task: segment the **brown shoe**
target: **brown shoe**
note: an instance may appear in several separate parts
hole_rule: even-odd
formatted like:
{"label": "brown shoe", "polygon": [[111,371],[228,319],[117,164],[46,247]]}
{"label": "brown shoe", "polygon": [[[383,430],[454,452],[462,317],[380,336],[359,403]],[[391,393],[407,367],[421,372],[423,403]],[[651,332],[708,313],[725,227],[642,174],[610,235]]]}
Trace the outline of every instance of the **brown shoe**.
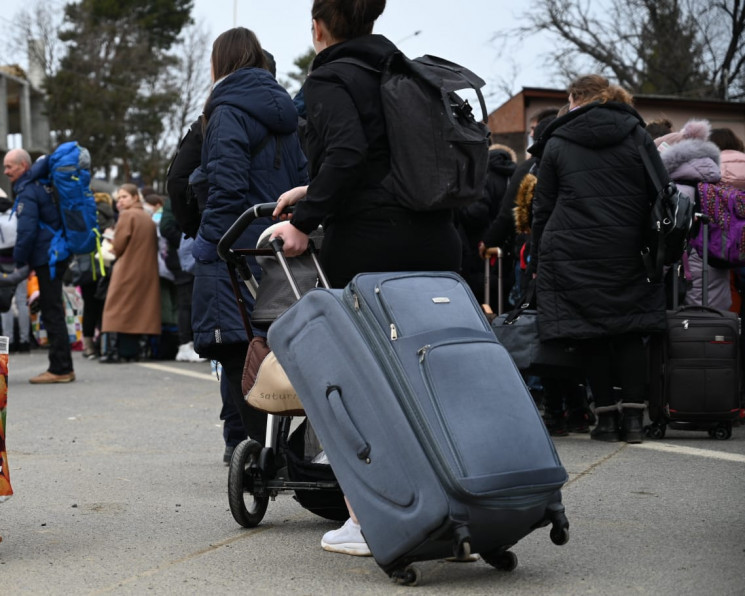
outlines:
{"label": "brown shoe", "polygon": [[59,375],[52,373],[49,371],[45,371],[45,372],[28,380],[32,384],[44,384],[63,383],[67,383],[75,381],[75,375],[74,371],[64,374]]}

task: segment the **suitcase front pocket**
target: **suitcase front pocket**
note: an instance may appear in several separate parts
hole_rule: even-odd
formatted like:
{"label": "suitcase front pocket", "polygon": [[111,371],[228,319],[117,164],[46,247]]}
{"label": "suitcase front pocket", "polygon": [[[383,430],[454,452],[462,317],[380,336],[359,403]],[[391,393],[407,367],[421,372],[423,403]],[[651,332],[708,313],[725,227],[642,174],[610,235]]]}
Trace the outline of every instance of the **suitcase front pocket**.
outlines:
{"label": "suitcase front pocket", "polygon": [[670,364],[668,374],[669,378],[668,399],[669,409],[674,413],[700,414],[715,413],[728,413],[738,408],[738,377],[735,365],[730,362],[721,362],[681,361]]}
{"label": "suitcase front pocket", "polygon": [[420,368],[429,398],[420,398],[422,410],[438,444],[447,446],[447,461],[465,491],[481,494],[498,491],[506,491],[528,485],[537,486],[565,482],[566,475],[524,382],[505,348],[494,341],[456,340],[423,346],[420,350]]}

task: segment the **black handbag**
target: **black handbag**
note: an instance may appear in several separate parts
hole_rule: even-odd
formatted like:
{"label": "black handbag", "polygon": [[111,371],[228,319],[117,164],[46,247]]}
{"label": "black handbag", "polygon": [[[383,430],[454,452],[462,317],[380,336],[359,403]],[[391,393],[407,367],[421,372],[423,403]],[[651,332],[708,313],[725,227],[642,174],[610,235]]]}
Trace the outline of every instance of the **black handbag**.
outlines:
{"label": "black handbag", "polygon": [[582,360],[578,350],[571,342],[560,340],[541,341],[539,336],[538,313],[534,306],[536,290],[534,279],[529,285],[524,298],[516,308],[495,318],[490,324],[497,339],[509,352],[519,370],[524,373],[542,376],[580,378],[584,377]]}

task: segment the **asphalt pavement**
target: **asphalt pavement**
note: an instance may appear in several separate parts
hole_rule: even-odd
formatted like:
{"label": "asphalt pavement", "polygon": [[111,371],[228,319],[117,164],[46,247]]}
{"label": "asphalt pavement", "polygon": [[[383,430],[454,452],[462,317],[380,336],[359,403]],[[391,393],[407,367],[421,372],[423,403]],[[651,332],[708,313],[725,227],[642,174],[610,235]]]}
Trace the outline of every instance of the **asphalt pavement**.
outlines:
{"label": "asphalt pavement", "polygon": [[550,542],[548,528],[537,530],[512,548],[520,561],[515,572],[499,572],[480,560],[472,563],[421,562],[422,584],[416,587],[394,585],[372,559],[326,553],[320,548],[320,535],[337,525],[305,511],[287,493],[270,502],[264,521],[251,531],[238,526],[228,509],[226,468],[223,464],[218,384],[207,363],[154,362],[106,365],[74,355],[78,381],[67,385],[33,386],[27,379],[47,368],[46,352],[36,349],[29,355],[11,355],[6,439],[14,496],[0,507],[0,595],[205,594],[371,594],[630,595],[745,595],[745,427],[735,428],[731,439],[718,442],[703,432],[668,431],[664,440],[634,445],[591,442],[587,435],[574,435],[554,441],[571,478],[563,492],[571,533],[569,544],[559,547]]}

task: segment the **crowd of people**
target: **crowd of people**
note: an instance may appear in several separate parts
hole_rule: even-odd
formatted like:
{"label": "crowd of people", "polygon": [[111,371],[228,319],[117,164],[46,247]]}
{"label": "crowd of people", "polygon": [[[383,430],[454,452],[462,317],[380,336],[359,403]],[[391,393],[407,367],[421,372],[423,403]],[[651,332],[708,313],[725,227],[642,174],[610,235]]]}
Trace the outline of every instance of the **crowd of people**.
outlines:
{"label": "crowd of people", "polygon": [[[492,145],[483,200],[461,209],[424,212],[405,209],[382,181],[389,167],[390,155],[379,92],[381,66],[397,49],[388,39],[372,32],[386,0],[314,0],[312,10],[312,40],[317,54],[302,92],[294,101],[275,79],[271,57],[252,31],[239,26],[220,35],[213,44],[211,58],[213,87],[201,116],[183,142],[169,173],[169,198],[123,183],[114,198],[97,194],[102,251],[72,257],[74,278],[84,298],[84,356],[106,363],[139,360],[153,337],[160,338],[156,349],[166,350],[166,325],[177,328],[177,360],[219,360],[226,462],[236,445],[248,437],[264,443],[267,417],[245,403],[241,383],[249,342],[225,263],[218,256],[217,243],[232,224],[251,205],[279,201],[274,216],[285,219],[273,231],[289,257],[305,252],[309,234],[322,225],[325,232],[320,257],[332,287],[341,288],[362,271],[444,270],[460,272],[482,302],[487,249],[499,246],[503,254],[503,303],[516,305],[534,284],[542,339],[574,341],[586,364],[585,372],[569,378],[525,378],[531,388],[545,394],[545,422],[553,436],[589,431],[594,440],[640,442],[647,389],[645,337],[665,331],[665,312],[670,306],[664,282],[649,282],[639,251],[650,204],[650,190],[634,132],[646,128],[645,151],[659,151],[670,178],[693,197],[695,183],[725,181],[745,190],[745,155],[742,141],[728,129],[712,129],[707,121],[690,121],[678,132],[664,119],[646,124],[634,108],[630,94],[597,74],[578,78],[568,87],[568,105],[534,115],[528,157],[522,161],[505,145]],[[68,261],[58,262],[53,276],[49,268],[49,228],[60,228],[59,216],[49,196],[33,178],[29,153],[16,148],[5,155],[4,170],[13,185],[18,228],[13,250],[0,250],[0,265],[29,266],[39,279],[41,317],[49,337],[49,368],[31,383],[57,383],[75,380],[61,297]],[[740,309],[733,287],[742,287],[739,270],[709,267],[709,303],[719,309]],[[356,555],[370,555],[351,506],[349,521],[322,539],[325,550]],[[701,302],[702,256],[688,250],[684,303]],[[19,326],[18,351],[29,347],[24,286],[16,292]],[[249,227],[237,244],[251,248],[269,220]],[[200,205],[198,224],[191,230],[181,210],[191,200]],[[243,303],[250,313],[254,299],[241,287]],[[11,336],[12,317],[2,316],[4,332]],[[0,210],[8,211],[12,203],[0,198]],[[252,334],[266,335],[266,329],[254,328]]]}

